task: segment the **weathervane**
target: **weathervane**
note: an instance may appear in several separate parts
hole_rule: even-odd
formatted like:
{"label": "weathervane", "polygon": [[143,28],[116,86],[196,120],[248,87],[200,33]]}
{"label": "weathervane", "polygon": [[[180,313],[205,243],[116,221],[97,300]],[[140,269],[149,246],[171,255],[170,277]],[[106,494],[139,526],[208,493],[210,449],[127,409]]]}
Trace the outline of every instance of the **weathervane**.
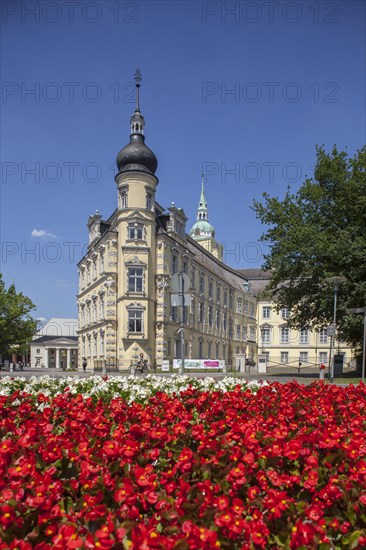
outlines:
{"label": "weathervane", "polygon": [[134,76],[136,88],[136,110],[140,110],[139,107],[139,89],[141,85],[142,76],[139,68],[137,68]]}

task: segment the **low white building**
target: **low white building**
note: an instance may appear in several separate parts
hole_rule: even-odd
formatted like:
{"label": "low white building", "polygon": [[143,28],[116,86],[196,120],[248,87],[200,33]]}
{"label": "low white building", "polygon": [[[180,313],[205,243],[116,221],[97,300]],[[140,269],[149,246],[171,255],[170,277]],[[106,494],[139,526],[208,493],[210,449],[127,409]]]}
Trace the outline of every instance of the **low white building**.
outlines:
{"label": "low white building", "polygon": [[78,353],[77,355],[78,346],[77,327],[78,323],[77,319],[65,318],[51,318],[37,333],[31,344],[31,367],[36,368],[42,367],[47,368],[74,369],[78,369]]}

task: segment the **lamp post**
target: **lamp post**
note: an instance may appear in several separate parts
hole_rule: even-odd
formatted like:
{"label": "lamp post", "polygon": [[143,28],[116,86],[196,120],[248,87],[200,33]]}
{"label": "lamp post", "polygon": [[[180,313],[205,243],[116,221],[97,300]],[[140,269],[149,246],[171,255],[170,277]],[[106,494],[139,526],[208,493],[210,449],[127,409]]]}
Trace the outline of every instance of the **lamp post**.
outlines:
{"label": "lamp post", "polygon": [[333,320],[333,331],[331,337],[332,338],[331,345],[330,369],[330,382],[333,383],[334,377],[334,355],[335,349],[336,327],[336,322],[337,300],[337,293],[339,289],[341,283],[347,280],[341,276],[332,276],[334,277],[329,277],[324,280],[333,285],[334,297]]}
{"label": "lamp post", "polygon": [[365,365],[366,343],[366,306],[362,308],[357,308],[347,309],[346,312],[348,314],[358,314],[363,313],[364,317],[364,332],[363,337],[362,368],[362,372],[361,376],[362,378],[362,382],[364,382],[365,376]]}

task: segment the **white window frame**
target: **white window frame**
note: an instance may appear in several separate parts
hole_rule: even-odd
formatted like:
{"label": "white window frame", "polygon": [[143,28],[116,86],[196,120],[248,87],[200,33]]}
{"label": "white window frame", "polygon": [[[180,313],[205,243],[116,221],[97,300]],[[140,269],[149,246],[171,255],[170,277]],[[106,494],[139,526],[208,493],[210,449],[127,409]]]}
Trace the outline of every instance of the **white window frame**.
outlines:
{"label": "white window frame", "polygon": [[288,326],[285,326],[280,328],[280,343],[283,344],[288,344],[290,341],[290,330]]}
{"label": "white window frame", "polygon": [[128,240],[131,240],[140,241],[144,240],[144,224],[136,222],[130,222],[128,225]]}
{"label": "white window frame", "polygon": [[302,363],[307,363],[309,358],[309,355],[307,351],[303,351],[299,353],[299,362]]}
{"label": "white window frame", "polygon": [[287,308],[282,308],[281,311],[281,315],[282,319],[288,319],[290,315],[289,313],[289,309]]}
{"label": "white window frame", "polygon": [[269,327],[265,327],[261,328],[261,340],[263,345],[268,344],[270,344],[272,339],[271,338],[271,328]]}
{"label": "white window frame", "polygon": [[[144,313],[142,309],[132,308],[128,310],[128,332],[132,334],[142,334],[144,331]],[[138,324],[140,329],[141,330],[137,330]]]}
{"label": "white window frame", "polygon": [[299,335],[299,342],[302,344],[308,344],[309,342],[309,330],[306,328],[304,328],[300,330]]}
{"label": "white window frame", "polygon": [[326,328],[322,328],[319,332],[319,343],[326,344],[328,343],[328,335],[327,330]]}
{"label": "white window frame", "polygon": [[280,354],[281,352],[280,360],[281,364],[288,364],[289,362],[289,352],[287,351],[281,351]]}
{"label": "white window frame", "polygon": [[[128,293],[141,294],[144,292],[144,268],[135,266],[129,266],[127,270],[128,286]],[[139,289],[139,281],[141,284],[141,289]],[[131,272],[135,271],[135,273]]]}
{"label": "white window frame", "polygon": [[270,319],[271,317],[271,310],[272,310],[271,306],[262,306],[262,318],[265,319]]}
{"label": "white window frame", "polygon": [[328,352],[326,351],[320,351],[319,354],[319,363],[322,363],[327,364],[328,362]]}

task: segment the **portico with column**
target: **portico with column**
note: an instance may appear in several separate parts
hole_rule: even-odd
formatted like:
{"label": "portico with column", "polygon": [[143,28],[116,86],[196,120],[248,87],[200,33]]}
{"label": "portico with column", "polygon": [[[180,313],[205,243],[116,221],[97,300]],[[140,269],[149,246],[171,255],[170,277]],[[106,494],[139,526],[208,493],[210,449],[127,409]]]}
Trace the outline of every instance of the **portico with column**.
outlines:
{"label": "portico with column", "polygon": [[62,369],[64,370],[77,369],[78,366],[77,337],[63,338],[42,337],[32,342],[31,349],[31,367],[40,367]]}

